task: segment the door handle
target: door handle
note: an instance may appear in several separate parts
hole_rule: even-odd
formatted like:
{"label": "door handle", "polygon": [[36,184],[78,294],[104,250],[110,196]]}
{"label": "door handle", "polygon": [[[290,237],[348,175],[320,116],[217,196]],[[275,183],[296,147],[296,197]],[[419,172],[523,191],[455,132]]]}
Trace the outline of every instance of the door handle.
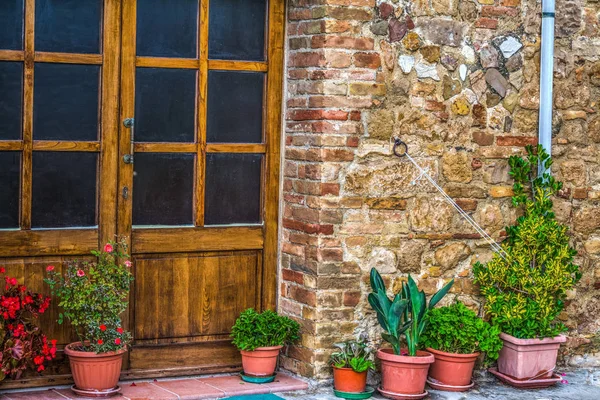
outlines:
{"label": "door handle", "polygon": [[129,164],[133,164],[134,162],[134,126],[135,122],[134,118],[127,118],[123,121],[123,125],[127,128],[131,130],[130,139],[130,150],[129,154],[124,154],[123,159],[124,163]]}

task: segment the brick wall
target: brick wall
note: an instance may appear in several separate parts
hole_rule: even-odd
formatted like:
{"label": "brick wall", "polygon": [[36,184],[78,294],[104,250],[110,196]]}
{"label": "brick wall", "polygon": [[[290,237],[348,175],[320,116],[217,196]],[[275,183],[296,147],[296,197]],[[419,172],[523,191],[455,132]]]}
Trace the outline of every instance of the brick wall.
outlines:
{"label": "brick wall", "polygon": [[[507,157],[520,152],[523,145],[536,142],[539,99],[539,51],[540,5],[533,1],[505,0],[288,0],[287,85],[283,197],[280,311],[302,322],[303,340],[284,357],[284,367],[309,377],[324,378],[330,373],[326,362],[333,343],[364,333],[379,341],[379,328],[366,301],[368,270],[375,265],[395,287],[411,272],[428,294],[433,292],[449,279],[455,278],[454,295],[478,311],[481,302],[472,283],[471,264],[490,257],[490,249],[423,179],[413,183],[418,174],[409,162],[391,156],[390,138],[399,136],[408,143],[410,153],[487,232],[498,239],[517,213],[510,206],[511,184],[508,174]],[[596,352],[589,339],[600,328],[600,267],[597,260],[600,253],[600,174],[599,164],[600,120],[596,115],[600,90],[600,42],[599,3],[585,0],[558,1],[554,131],[555,174],[564,181],[566,189],[556,203],[558,217],[574,227],[573,240],[584,275],[563,317],[572,330],[569,352],[572,363],[597,363],[600,357],[584,360],[575,354]]]}

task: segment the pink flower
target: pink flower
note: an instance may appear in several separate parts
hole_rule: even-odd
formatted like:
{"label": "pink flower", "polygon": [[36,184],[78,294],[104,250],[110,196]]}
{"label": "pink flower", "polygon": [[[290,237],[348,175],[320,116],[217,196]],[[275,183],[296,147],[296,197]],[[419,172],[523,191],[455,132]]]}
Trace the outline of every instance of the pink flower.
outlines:
{"label": "pink flower", "polygon": [[124,262],[124,265],[129,268],[133,265],[132,264],[131,261],[127,260]]}
{"label": "pink flower", "polygon": [[560,383],[564,384],[568,384],[568,381],[564,379],[560,381],[562,382]]}
{"label": "pink flower", "polygon": [[123,330],[121,327],[117,328],[116,330],[119,334],[123,334],[124,331]]}
{"label": "pink flower", "polygon": [[83,270],[79,269],[77,272],[77,276],[82,277],[86,274],[85,273]]}
{"label": "pink flower", "polygon": [[113,246],[111,244],[107,243],[104,247],[104,252],[109,253],[113,252]]}
{"label": "pink flower", "polygon": [[560,374],[562,377],[566,376],[566,373],[562,372],[564,373],[560,373]]}
{"label": "pink flower", "polygon": [[50,265],[49,264],[46,268],[46,271],[51,272],[49,271],[54,271],[55,267],[56,266]]}
{"label": "pink flower", "polygon": [[11,278],[8,280],[8,284],[9,283],[14,286],[15,284],[16,286],[18,282],[16,278]]}

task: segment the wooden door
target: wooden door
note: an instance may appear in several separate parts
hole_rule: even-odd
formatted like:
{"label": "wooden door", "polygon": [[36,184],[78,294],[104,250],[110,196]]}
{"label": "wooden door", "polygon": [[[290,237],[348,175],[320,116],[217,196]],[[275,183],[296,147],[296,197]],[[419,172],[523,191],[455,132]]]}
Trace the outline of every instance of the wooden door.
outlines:
{"label": "wooden door", "polygon": [[129,324],[135,339],[129,358],[131,373],[146,375],[192,373],[238,369],[240,364],[238,352],[231,346],[229,336],[231,325],[242,310],[252,307],[258,310],[275,306],[278,172],[280,142],[283,2],[260,0],[178,0],[177,4],[161,0],[123,0],[121,86],[119,181],[118,233],[131,238],[135,277]]}
{"label": "wooden door", "polygon": [[[282,86],[284,0],[76,0],[4,0],[0,1],[0,239],[0,265],[36,291],[49,292],[43,281],[45,266],[88,257],[90,252],[117,235],[129,237],[135,273],[129,311],[123,320],[134,336],[134,343],[125,364],[124,378],[238,370],[240,362],[228,339],[229,329],[240,311],[248,307],[263,309],[275,307],[276,285],[278,189]],[[69,382],[67,365],[58,362],[40,377],[32,376],[15,383],[5,379],[0,388]],[[68,326],[57,326],[57,303],[41,318],[42,329],[62,347],[73,339]],[[123,123],[128,118],[134,119],[133,125]]]}
{"label": "wooden door", "polygon": [[[43,281],[45,266],[52,264],[59,268],[69,259],[89,257],[89,252],[116,235],[118,123],[120,16],[119,0],[80,1],[76,0],[8,0],[0,2],[0,265],[5,267],[8,275],[15,277],[35,291],[50,293]],[[41,319],[42,328],[49,338],[57,339],[60,348],[74,339],[68,327],[56,325],[58,306],[54,303]],[[53,378],[36,379],[35,373],[19,382],[4,380],[0,387],[56,382]],[[46,376],[58,376],[69,373],[67,366],[59,361],[45,371]]]}

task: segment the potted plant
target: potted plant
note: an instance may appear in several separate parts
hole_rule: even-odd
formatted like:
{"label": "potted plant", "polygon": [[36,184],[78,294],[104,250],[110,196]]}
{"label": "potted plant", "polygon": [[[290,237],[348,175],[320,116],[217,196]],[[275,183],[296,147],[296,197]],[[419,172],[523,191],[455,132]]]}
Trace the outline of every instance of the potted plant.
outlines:
{"label": "potted plant", "polygon": [[252,309],[248,309],[240,314],[232,328],[232,343],[240,350],[242,358],[243,374],[247,377],[257,377],[262,378],[273,377],[279,353],[284,344],[290,343],[299,339],[300,324],[286,316],[281,316],[270,310],[260,313]]}
{"label": "potted plant", "polygon": [[577,252],[569,244],[568,228],[557,221],[552,210],[552,197],[562,188],[562,184],[547,173],[538,174],[538,164],[545,169],[551,168],[552,160],[542,146],[526,146],[527,157],[512,156],[509,160],[510,174],[514,178],[512,205],[522,209],[522,216],[516,219],[516,224],[506,228],[507,237],[502,246],[503,252],[494,254],[492,260],[485,265],[478,263],[474,266],[475,282],[479,284],[481,292],[485,298],[484,310],[491,318],[491,322],[500,328],[504,346],[500,352],[497,372],[502,380],[517,380],[509,383],[519,386],[518,380],[536,381],[552,378],[556,363],[558,349],[565,339],[561,334],[567,330],[564,324],[557,320],[564,307],[566,292],[574,286],[581,276],[578,267],[572,261]]}
{"label": "potted plant", "polygon": [[493,361],[497,359],[498,353],[502,347],[502,342],[499,337],[500,332],[498,326],[493,326],[479,318],[475,313],[459,301],[451,305],[431,310],[427,318],[428,324],[422,336],[422,342],[427,351],[433,354],[435,359],[429,370],[428,384],[435,389],[450,391],[464,391],[473,386],[471,379],[475,363],[481,352],[486,353],[487,361]]}
{"label": "potted plant", "polygon": [[[4,276],[5,284],[4,291],[0,298],[0,382],[7,377],[18,380],[27,369],[39,372],[45,371],[45,364],[56,357],[56,339],[49,342],[36,323],[38,317],[46,311],[50,304],[51,298],[38,293],[31,292],[25,285],[19,284],[15,277]],[[6,274],[5,267],[0,267],[0,274]]]}
{"label": "potted plant", "polygon": [[372,350],[363,339],[356,341],[347,341],[335,344],[337,351],[331,354],[330,359],[330,363],[333,367],[334,389],[339,392],[348,393],[364,393],[366,390],[366,386],[368,370],[374,368],[374,364],[372,360]]}
{"label": "potted plant", "polygon": [[70,321],[79,340],[66,346],[65,351],[69,359],[75,385],[71,390],[82,395],[107,395],[118,392],[118,383],[123,357],[131,340],[131,334],[122,328],[120,315],[127,309],[130,285],[133,279],[130,269],[131,263],[127,258],[125,241],[107,243],[101,251],[91,251],[98,261],[92,262],[71,261],[60,275],[52,265],[47,267],[48,276],[45,280],[50,286],[54,295],[58,296],[63,312],[59,314],[58,324],[62,324],[65,319]]}
{"label": "potted plant", "polygon": [[[431,353],[419,350],[421,336],[427,325],[427,316],[429,311],[443,298],[453,285],[453,279],[431,297],[428,306],[424,291],[419,291],[414,279],[409,274],[407,282],[403,282],[401,292],[390,299],[387,294],[385,284],[377,270],[373,267],[370,274],[370,282],[372,290],[368,297],[368,301],[377,314],[378,321],[384,330],[381,337],[392,345],[392,349],[379,349],[376,356],[381,360],[382,376],[382,382],[379,391],[386,397],[394,399],[406,397],[415,398],[423,398],[428,394],[424,389],[430,364],[434,363],[434,357]],[[403,334],[407,345],[406,349],[401,348],[401,338]]]}

